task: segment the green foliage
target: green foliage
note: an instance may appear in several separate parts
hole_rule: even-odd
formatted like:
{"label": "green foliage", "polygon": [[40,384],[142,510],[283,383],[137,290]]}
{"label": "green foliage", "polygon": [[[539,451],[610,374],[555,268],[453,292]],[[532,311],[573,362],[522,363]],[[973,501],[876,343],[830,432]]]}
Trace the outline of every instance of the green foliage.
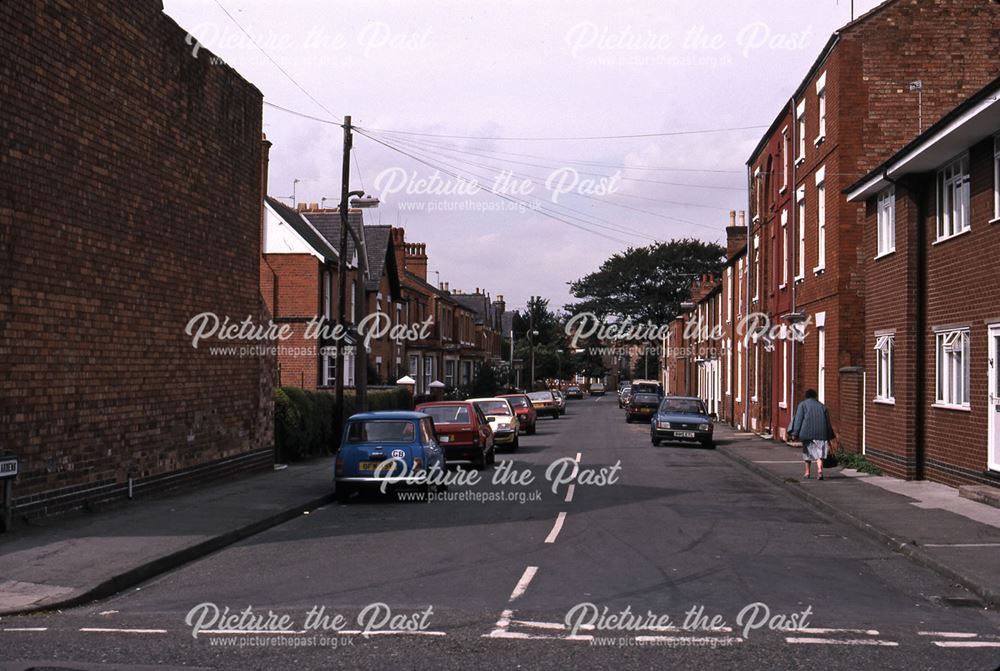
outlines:
{"label": "green foliage", "polygon": [[834,452],[840,466],[854,469],[860,472],[868,473],[874,475],[882,475],[881,469],[876,465],[867,460],[864,455],[857,453],[839,450]]}
{"label": "green foliage", "polygon": [[486,397],[496,395],[499,391],[501,382],[499,372],[492,362],[485,361],[477,364],[475,369],[473,382],[470,386],[469,397]]}
{"label": "green foliage", "polygon": [[[275,412],[275,438],[278,462],[293,461],[329,454],[336,450],[340,438],[337,434],[337,411],[334,394],[326,392],[311,392],[295,387],[281,387],[274,392]],[[383,389],[371,389],[368,393],[368,407],[369,411],[386,410],[407,410],[412,409],[409,393],[402,387],[391,387]],[[353,390],[345,390],[345,418],[356,412],[357,400]]]}
{"label": "green foliage", "polygon": [[691,281],[707,273],[719,277],[725,258],[725,250],[722,246],[693,239],[680,239],[639,248],[630,248],[607,259],[598,270],[572,283],[569,290],[580,301],[565,308],[572,313],[591,312],[603,319],[611,317],[622,320],[629,318],[637,322],[650,322],[656,325],[666,324],[679,314],[681,302],[688,301]]}

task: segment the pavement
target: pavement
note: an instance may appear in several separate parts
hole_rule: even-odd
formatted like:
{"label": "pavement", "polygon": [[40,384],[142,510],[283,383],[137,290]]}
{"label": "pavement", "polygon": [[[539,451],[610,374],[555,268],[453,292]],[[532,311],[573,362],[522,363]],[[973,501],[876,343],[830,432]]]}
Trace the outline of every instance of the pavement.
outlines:
{"label": "pavement", "polygon": [[[1000,656],[1000,612],[986,608],[980,596],[882,542],[857,525],[804,501],[799,490],[853,486],[873,497],[901,495],[848,477],[796,484],[748,470],[733,459],[758,454],[756,461],[794,461],[794,451],[750,437],[720,434],[717,450],[650,444],[648,425],[626,424],[613,396],[571,402],[563,419],[540,421],[536,435],[522,437],[519,451],[501,454],[479,483],[457,483],[429,503],[404,503],[374,494],[358,495],[345,505],[326,504],[118,592],[68,608],[0,618],[0,669],[55,668],[93,671],[188,668],[291,670],[330,668],[468,669],[556,668],[675,669],[996,669]],[[580,468],[574,483],[555,486],[549,478],[569,462]],[[236,510],[262,498],[247,488],[224,504]],[[210,524],[215,514],[193,505],[187,509],[195,524]],[[88,543],[90,560],[77,566],[101,561],[102,542]],[[107,527],[96,522],[91,533],[119,539]],[[288,619],[289,629],[259,626]],[[145,525],[150,533],[163,534],[151,518]],[[943,511],[921,510],[932,520]]]}
{"label": "pavement", "polygon": [[0,615],[68,607],[108,596],[326,504],[332,497],[333,457],[292,465],[286,468],[243,477],[156,498],[132,500],[100,512],[72,514],[40,521],[0,535]]}
{"label": "pavement", "polygon": [[964,586],[992,607],[1000,608],[1000,509],[960,496],[958,489],[927,481],[905,481],[886,476],[872,475],[845,468],[825,469],[823,481],[817,480],[814,465],[811,479],[805,479],[801,448],[719,426],[717,435],[723,443],[718,450],[759,474],[781,485],[813,506],[861,530],[913,560]]}

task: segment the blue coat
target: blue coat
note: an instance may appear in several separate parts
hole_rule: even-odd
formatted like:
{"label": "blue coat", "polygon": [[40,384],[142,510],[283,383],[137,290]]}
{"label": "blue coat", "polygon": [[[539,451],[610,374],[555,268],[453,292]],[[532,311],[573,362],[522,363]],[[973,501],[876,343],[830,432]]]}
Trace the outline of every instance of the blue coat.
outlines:
{"label": "blue coat", "polygon": [[835,437],[826,407],[816,399],[807,398],[798,405],[793,420],[788,432],[802,440],[830,440]]}

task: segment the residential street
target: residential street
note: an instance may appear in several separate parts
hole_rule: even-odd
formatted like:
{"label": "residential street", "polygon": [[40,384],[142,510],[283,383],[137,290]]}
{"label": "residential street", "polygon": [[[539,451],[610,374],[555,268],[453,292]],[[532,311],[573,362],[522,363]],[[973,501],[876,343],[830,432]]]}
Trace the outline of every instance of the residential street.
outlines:
{"label": "residential street", "polygon": [[[968,642],[1000,642],[998,613],[948,604],[942,598],[968,599],[968,593],[844,525],[829,519],[715,450],[651,446],[645,424],[626,424],[613,396],[571,402],[562,420],[540,420],[537,436],[523,436],[519,452],[499,456],[537,475],[533,485],[451,486],[447,494],[542,495],[542,501],[436,501],[426,504],[389,502],[376,497],[323,507],[107,600],[63,612],[5,618],[0,623],[3,659],[66,664],[57,668],[85,669],[94,663],[163,668],[174,666],[243,669],[361,668],[654,668],[995,669],[1000,649],[968,646]],[[616,611],[669,616],[678,627],[691,607],[703,606],[705,615],[722,615],[727,629],[688,631],[667,628],[629,632],[582,629],[575,637],[563,626],[569,609],[588,602]],[[204,601],[225,608],[289,614],[295,624],[287,634],[201,632],[196,640],[184,618]],[[621,465],[619,482],[601,487],[580,484],[551,493],[544,471],[553,461],[578,458],[582,469]],[[416,622],[415,614],[433,608],[421,632],[360,636],[357,618],[362,609],[378,602]],[[736,620],[741,610],[757,601],[767,605],[772,616],[812,610],[799,631],[743,630]],[[330,632],[302,631],[306,613],[316,605],[347,617],[337,646],[319,641]],[[834,478],[816,485],[838,487]]]}

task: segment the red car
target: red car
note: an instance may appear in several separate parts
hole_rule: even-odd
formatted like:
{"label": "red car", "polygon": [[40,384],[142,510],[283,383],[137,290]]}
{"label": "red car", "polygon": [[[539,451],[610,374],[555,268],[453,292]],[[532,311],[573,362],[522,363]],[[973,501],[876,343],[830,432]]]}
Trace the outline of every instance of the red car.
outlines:
{"label": "red car", "polygon": [[475,469],[483,469],[495,462],[495,448],[492,429],[482,412],[471,402],[451,401],[426,403],[418,405],[415,410],[428,415],[432,418],[435,430],[444,452],[447,463],[462,462],[471,462]]}
{"label": "red car", "polygon": [[508,400],[514,411],[519,421],[520,429],[531,435],[536,434],[537,412],[526,394],[508,394],[499,396]]}

